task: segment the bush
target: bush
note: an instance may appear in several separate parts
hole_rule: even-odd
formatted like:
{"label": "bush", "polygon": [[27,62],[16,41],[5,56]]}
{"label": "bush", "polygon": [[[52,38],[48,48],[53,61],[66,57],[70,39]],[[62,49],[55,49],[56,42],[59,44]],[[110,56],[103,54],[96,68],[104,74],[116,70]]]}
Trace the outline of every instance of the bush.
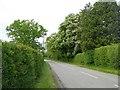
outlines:
{"label": "bush", "polygon": [[94,57],[94,50],[88,50],[90,51],[86,51],[84,54],[85,57],[84,62],[86,64],[91,64],[89,65],[94,64],[94,59],[93,61]]}
{"label": "bush", "polygon": [[16,44],[8,42],[4,42],[2,46],[2,69],[3,67],[2,71],[3,81],[2,79],[3,88],[7,88],[14,87],[14,88],[31,87],[31,85],[36,78],[40,76],[41,69],[43,64],[43,58],[42,54],[31,48],[21,44]]}
{"label": "bush", "polygon": [[112,44],[114,45],[105,46],[99,47],[101,48],[97,48],[94,50],[90,50],[83,53],[77,54],[74,59],[74,63],[78,63],[84,65],[84,64],[87,65],[87,64],[92,65],[104,67],[114,68],[116,69],[120,68],[120,59],[119,61],[120,57],[120,44]]}
{"label": "bush", "polygon": [[120,65],[119,57],[120,59],[120,55],[117,53],[120,52],[120,49],[117,48],[120,47],[120,44],[112,44],[114,45],[106,46],[99,48],[95,49],[95,55],[94,59],[96,67],[97,66],[103,66],[117,69],[120,67],[119,63]]}
{"label": "bush", "polygon": [[95,49],[94,54],[94,62],[96,66],[108,66],[109,60],[108,61],[107,57],[106,53],[107,55],[108,46],[103,46],[105,47],[102,47]]}
{"label": "bush", "polygon": [[92,50],[88,50],[90,51],[87,51],[83,53],[77,54],[75,57],[74,61],[75,63],[84,64],[82,65],[87,64],[94,64],[93,55],[94,57],[94,51]]}

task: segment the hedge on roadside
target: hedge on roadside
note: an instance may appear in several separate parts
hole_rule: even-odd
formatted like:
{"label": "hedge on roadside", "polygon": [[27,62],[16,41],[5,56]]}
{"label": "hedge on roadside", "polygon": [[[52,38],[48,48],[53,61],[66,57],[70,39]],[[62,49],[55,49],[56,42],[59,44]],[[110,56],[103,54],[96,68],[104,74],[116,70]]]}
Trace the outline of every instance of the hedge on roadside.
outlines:
{"label": "hedge on roadside", "polygon": [[3,42],[2,45],[2,82],[3,88],[8,88],[12,87],[17,88],[22,88],[31,87],[32,84],[36,78],[40,76],[43,64],[43,55],[39,52],[38,52],[35,50],[27,46],[20,44],[16,44],[8,42]]}
{"label": "hedge on roadside", "polygon": [[93,55],[94,57],[94,51],[92,50],[88,50],[90,51],[85,51],[87,52],[77,54],[74,59],[74,63],[78,63],[84,65],[90,64],[94,64]]}
{"label": "hedge on roadside", "polygon": [[120,57],[120,44],[112,44],[114,45],[105,46],[99,47],[101,48],[97,48],[94,50],[90,50],[83,53],[80,53],[76,55],[74,59],[74,63],[76,63],[84,65],[92,65],[104,67],[108,67],[117,69],[120,68],[120,59],[119,61]]}

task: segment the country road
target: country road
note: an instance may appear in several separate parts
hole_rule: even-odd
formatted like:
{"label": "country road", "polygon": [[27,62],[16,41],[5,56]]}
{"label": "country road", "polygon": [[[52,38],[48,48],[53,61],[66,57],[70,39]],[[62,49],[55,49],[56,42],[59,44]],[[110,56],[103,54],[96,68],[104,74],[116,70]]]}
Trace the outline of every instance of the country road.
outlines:
{"label": "country road", "polygon": [[62,84],[64,88],[118,88],[118,77],[117,75],[109,74],[93,70],[92,70],[85,68],[80,67],[73,65],[60,62],[51,61],[49,60],[45,60],[50,66],[52,69],[56,74],[59,79],[60,83]]}

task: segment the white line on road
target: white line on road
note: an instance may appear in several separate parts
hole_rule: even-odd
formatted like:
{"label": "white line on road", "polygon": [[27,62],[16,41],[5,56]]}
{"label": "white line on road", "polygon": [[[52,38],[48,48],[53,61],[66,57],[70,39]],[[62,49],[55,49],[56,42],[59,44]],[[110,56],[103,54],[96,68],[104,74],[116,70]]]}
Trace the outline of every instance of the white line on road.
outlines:
{"label": "white line on road", "polygon": [[98,77],[91,75],[91,74],[80,71],[82,73],[92,77],[97,79]]}
{"label": "white line on road", "polygon": [[118,85],[114,85],[114,86],[119,87]]}
{"label": "white line on road", "polygon": [[74,70],[73,68],[69,67],[69,69]]}

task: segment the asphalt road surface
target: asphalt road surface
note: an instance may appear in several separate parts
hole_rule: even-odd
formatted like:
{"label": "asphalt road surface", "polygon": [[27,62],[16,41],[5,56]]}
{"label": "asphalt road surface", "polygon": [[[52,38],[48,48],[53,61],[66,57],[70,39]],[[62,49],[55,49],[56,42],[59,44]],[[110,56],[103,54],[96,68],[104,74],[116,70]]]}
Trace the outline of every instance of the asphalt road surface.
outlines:
{"label": "asphalt road surface", "polygon": [[44,60],[50,65],[51,68],[56,74],[59,79],[60,82],[61,80],[61,84],[65,87],[63,88],[117,88],[119,87],[118,82],[118,76],[116,75],[105,73],[89,69],[80,67],[73,65],[64,63],[58,62],[48,60]]}

